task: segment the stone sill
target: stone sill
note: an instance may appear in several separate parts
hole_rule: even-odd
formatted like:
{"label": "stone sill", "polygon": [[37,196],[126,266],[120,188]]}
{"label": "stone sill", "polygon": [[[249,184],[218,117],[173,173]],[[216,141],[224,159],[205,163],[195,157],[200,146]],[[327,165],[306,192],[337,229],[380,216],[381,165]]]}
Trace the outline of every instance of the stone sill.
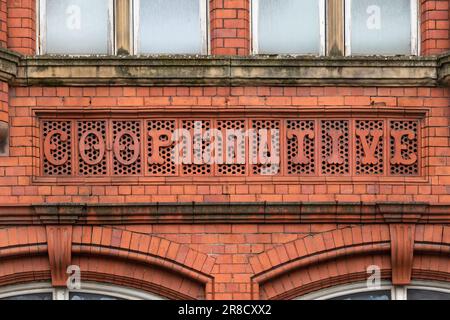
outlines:
{"label": "stone sill", "polygon": [[437,86],[450,84],[450,54],[426,57],[406,56],[334,57],[294,56],[255,56],[239,57],[217,56],[186,56],[182,55],[168,56],[52,56],[22,57],[5,50],[0,50],[0,79],[16,86],[40,85],[45,86],[95,86],[99,85],[176,86],[255,86],[259,85],[282,86]]}

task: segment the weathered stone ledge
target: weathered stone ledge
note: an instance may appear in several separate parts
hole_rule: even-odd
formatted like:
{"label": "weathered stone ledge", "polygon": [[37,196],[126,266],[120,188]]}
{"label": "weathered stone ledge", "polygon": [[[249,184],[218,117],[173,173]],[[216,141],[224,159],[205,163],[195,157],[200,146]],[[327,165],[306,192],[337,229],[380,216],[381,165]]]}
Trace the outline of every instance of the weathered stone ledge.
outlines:
{"label": "weathered stone ledge", "polygon": [[450,85],[450,53],[440,56],[423,57],[409,56],[386,57],[382,56],[362,57],[323,57],[301,56],[258,56],[236,57],[208,56],[186,56],[182,55],[168,56],[50,56],[22,57],[6,50],[0,49],[0,80],[7,81],[13,85],[20,86],[40,85],[45,86],[87,86],[110,85],[165,86],[244,86],[260,85],[283,86],[335,86],[429,86]]}

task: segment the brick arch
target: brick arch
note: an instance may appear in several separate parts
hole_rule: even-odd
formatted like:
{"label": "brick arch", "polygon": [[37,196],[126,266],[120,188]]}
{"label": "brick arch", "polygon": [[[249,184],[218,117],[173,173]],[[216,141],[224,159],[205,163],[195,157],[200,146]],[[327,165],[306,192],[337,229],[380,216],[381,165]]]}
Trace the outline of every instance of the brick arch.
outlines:
{"label": "brick arch", "polygon": [[[329,287],[367,280],[367,266],[376,265],[381,268],[381,279],[392,280],[396,269],[409,268],[412,278],[419,280],[431,280],[450,281],[449,255],[450,251],[450,227],[436,226],[417,226],[412,228],[415,232],[407,233],[405,238],[412,235],[411,260],[403,252],[409,251],[405,248],[398,258],[396,252],[398,247],[402,247],[404,240],[400,239],[394,228],[388,225],[368,225],[334,230],[310,236],[281,245],[251,258],[250,263],[256,276],[252,277],[252,291],[254,299],[290,299]],[[397,259],[401,259],[400,264]]]}
{"label": "brick arch", "polygon": [[414,279],[423,280],[437,280],[446,282],[450,282],[450,226],[436,225],[421,225],[416,227],[414,249],[414,254],[415,254],[412,266],[412,275]]}
{"label": "brick arch", "polygon": [[0,286],[10,285],[38,281],[46,281],[51,279],[50,265],[49,260],[46,256],[48,251],[46,238],[45,227],[14,227],[10,228],[0,229]]}
{"label": "brick arch", "polygon": [[[73,262],[80,262],[81,271],[85,270],[86,275],[95,279],[100,278],[100,281],[106,274],[113,277],[106,277],[110,281],[122,277],[122,281],[134,286],[135,281],[142,282],[141,287],[156,293],[178,299],[212,299],[213,278],[209,276],[215,263],[215,259],[184,245],[163,238],[120,229],[93,226],[84,226],[82,227],[74,227],[72,239],[72,248]],[[133,261],[134,274],[130,274],[129,261]]]}
{"label": "brick arch", "polygon": [[[66,267],[71,264],[80,265],[82,280],[115,284],[145,290],[172,299],[211,299],[213,294],[213,278],[209,275],[215,263],[214,259],[185,245],[182,245],[166,239],[115,228],[86,226],[66,227],[14,227],[0,230],[0,258],[3,262],[0,266],[0,286],[37,281],[51,281],[55,284],[55,278],[65,276]],[[64,240],[54,234],[63,229],[70,230],[68,248],[64,248]]]}

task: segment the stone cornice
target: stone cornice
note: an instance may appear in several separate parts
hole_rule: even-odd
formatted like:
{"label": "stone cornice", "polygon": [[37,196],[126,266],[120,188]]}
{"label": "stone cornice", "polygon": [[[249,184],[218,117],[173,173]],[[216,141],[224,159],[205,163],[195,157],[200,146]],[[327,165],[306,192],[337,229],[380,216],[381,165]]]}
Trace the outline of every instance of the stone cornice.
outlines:
{"label": "stone cornice", "polygon": [[0,206],[0,225],[27,225],[31,224],[48,225],[74,225],[81,224],[85,225],[146,224],[166,224],[243,223],[291,223],[295,224],[326,223],[348,224],[353,223],[419,223],[423,224],[432,223],[450,223],[450,205],[435,205],[423,203],[277,203],[153,203],[131,204],[96,204],[75,203],[71,204],[43,204],[16,206]]}
{"label": "stone cornice", "polygon": [[18,66],[20,62],[21,57],[20,55],[5,49],[0,49],[0,79],[1,81],[10,82],[17,76],[18,72]]}
{"label": "stone cornice", "polygon": [[439,59],[439,72],[438,77],[439,75],[439,80],[443,85],[450,86],[450,52],[446,53],[448,54],[442,55]]}
{"label": "stone cornice", "polygon": [[238,57],[204,56],[92,56],[85,57],[55,56],[22,57],[0,48],[0,80],[7,81],[13,85],[22,86],[36,85],[49,86],[86,86],[109,85],[168,86],[232,86],[251,85],[292,86],[332,86],[336,85],[355,86],[428,86],[449,85],[450,55],[423,57],[323,57],[299,56],[260,56]]}

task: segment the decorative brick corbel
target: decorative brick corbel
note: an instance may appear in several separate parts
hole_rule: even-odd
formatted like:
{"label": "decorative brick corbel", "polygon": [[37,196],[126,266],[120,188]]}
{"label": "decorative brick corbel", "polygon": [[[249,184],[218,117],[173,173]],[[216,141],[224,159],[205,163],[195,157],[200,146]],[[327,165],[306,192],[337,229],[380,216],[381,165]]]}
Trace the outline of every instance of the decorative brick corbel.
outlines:
{"label": "decorative brick corbel", "polygon": [[415,229],[415,224],[390,224],[391,248],[391,256],[392,278],[393,285],[406,285],[410,284],[412,271],[414,247]]}
{"label": "decorative brick corbel", "polygon": [[46,226],[46,230],[48,246],[48,252],[51,271],[52,283],[53,287],[65,287],[67,279],[67,269],[71,264],[72,226]]}

